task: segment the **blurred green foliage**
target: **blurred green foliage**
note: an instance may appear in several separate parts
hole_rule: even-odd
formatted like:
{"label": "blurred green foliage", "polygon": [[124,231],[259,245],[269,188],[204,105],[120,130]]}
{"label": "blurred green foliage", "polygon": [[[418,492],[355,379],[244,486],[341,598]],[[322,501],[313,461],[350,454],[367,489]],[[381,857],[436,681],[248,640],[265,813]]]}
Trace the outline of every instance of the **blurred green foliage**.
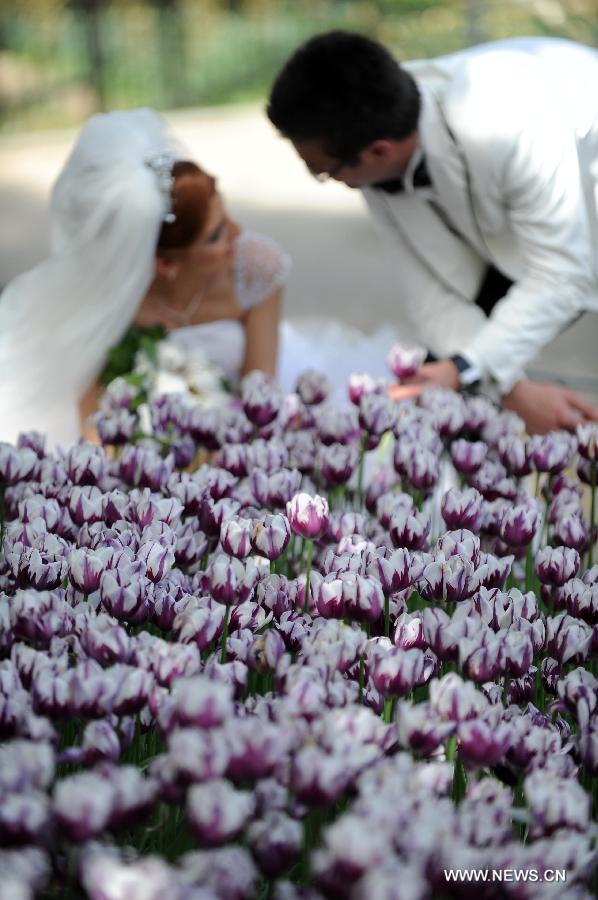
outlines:
{"label": "blurred green foliage", "polygon": [[2,130],[77,124],[97,109],[148,105],[161,108],[218,104],[262,97],[279,67],[297,45],[314,33],[338,26],[358,30],[385,41],[403,58],[437,55],[485,40],[519,34],[557,34],[592,44],[598,43],[596,0],[144,0],[0,0],[0,126]]}

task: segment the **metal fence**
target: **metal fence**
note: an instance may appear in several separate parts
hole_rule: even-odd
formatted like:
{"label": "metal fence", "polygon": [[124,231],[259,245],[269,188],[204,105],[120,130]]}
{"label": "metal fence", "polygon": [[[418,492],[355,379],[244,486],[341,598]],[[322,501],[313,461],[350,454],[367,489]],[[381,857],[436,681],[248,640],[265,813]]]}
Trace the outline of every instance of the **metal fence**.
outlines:
{"label": "metal fence", "polygon": [[94,110],[147,104],[159,108],[206,105],[263,96],[273,76],[290,52],[309,35],[333,27],[353,28],[380,38],[405,58],[443,53],[483,40],[517,34],[544,33],[558,34],[594,44],[598,42],[598,20],[593,0],[375,0],[192,0],[62,0],[0,0],[0,130],[77,124]]}

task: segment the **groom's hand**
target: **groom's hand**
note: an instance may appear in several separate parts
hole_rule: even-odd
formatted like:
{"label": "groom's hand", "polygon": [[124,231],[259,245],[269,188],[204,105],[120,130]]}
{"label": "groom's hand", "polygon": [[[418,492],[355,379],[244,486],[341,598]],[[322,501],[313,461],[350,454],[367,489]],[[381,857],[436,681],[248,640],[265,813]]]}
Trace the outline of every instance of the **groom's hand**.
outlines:
{"label": "groom's hand", "polygon": [[441,387],[459,390],[459,380],[457,366],[450,360],[440,360],[440,361],[424,364],[416,375],[406,379],[402,383],[391,385],[388,389],[389,396],[395,400],[402,400],[417,397],[425,390],[436,387]]}
{"label": "groom's hand", "polygon": [[556,384],[519,380],[510,392],[502,398],[502,406],[515,412],[524,420],[528,434],[541,433],[562,429],[574,431],[577,425],[585,421],[598,421],[598,410],[572,389]]}

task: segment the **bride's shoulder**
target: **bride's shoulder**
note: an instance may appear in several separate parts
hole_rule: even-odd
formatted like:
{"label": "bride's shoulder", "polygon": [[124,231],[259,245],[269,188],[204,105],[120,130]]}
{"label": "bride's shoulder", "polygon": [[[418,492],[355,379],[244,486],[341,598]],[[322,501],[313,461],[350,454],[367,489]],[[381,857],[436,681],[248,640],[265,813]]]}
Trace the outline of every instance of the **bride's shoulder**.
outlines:
{"label": "bride's shoulder", "polygon": [[265,235],[251,231],[242,231],[237,239],[234,268],[235,284],[238,301],[243,308],[248,308],[261,302],[286,283],[291,264],[290,257],[277,242]]}

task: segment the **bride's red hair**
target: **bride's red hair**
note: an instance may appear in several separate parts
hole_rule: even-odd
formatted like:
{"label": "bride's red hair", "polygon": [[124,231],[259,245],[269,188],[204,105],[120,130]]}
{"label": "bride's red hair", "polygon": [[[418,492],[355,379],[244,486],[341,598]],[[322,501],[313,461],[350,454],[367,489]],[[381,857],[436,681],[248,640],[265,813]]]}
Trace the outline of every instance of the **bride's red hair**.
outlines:
{"label": "bride's red hair", "polygon": [[210,200],[216,190],[216,181],[192,161],[178,161],[173,164],[172,173],[175,179],[172,191],[172,211],[175,217],[174,222],[163,222],[157,245],[158,255],[162,250],[183,249],[192,244],[204,227],[208,216]]}

